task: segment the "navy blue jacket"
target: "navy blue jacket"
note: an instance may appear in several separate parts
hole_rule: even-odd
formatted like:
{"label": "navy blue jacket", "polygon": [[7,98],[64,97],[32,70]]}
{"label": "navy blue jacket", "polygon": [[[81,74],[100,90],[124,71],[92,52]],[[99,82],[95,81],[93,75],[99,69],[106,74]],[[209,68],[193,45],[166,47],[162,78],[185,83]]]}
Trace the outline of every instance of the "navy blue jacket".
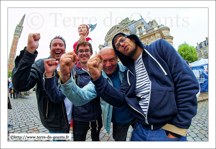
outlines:
{"label": "navy blue jacket", "polygon": [[[86,122],[90,122],[98,120],[100,117],[101,119],[101,114],[100,99],[98,95],[97,97],[86,104],[81,106],[77,106],[73,105],[72,114],[73,119],[79,121]],[[78,85],[81,89],[82,88],[88,84],[91,79],[91,77],[89,73],[83,68],[82,67],[78,62],[75,67],[74,65],[74,70],[72,71],[77,73],[76,74],[80,76],[79,79],[76,80],[79,81]]]}
{"label": "navy blue jacket", "polygon": [[149,45],[143,45],[139,39],[136,35],[131,35],[127,38],[133,38],[136,44],[143,49],[143,53],[142,58],[147,71],[148,76],[150,81],[150,101],[148,107],[147,116],[145,116],[139,104],[140,98],[136,96],[135,90],[136,88],[136,76],[134,64],[134,60],[132,58],[124,56],[120,52],[116,50],[114,44],[113,45],[115,51],[117,55],[121,61],[128,69],[125,73],[123,82],[118,90],[114,89],[102,76],[93,82],[95,84],[95,88],[99,95],[107,102],[113,105],[118,107],[122,105],[127,103],[131,107],[131,111],[136,118],[137,122],[148,128],[153,130],[161,128],[165,124],[169,123],[178,127],[188,129],[191,123],[192,118],[196,115],[197,109],[197,98],[196,96],[199,91],[199,85],[192,71],[181,56],[177,52],[166,40],[160,39]]}

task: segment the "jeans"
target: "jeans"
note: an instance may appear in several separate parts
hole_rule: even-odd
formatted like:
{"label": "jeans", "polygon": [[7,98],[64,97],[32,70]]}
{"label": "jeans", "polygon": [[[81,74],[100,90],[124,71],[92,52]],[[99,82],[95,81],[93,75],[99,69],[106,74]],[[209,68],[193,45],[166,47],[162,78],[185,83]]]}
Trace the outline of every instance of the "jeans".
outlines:
{"label": "jeans", "polygon": [[162,129],[155,130],[151,130],[146,128],[140,124],[136,123],[135,127],[132,133],[131,141],[186,141],[187,139],[187,137],[186,136],[182,136],[179,138],[169,138],[167,135],[167,131],[166,131]]}
{"label": "jeans", "polygon": [[135,117],[133,120],[128,123],[121,125],[113,123],[113,137],[115,141],[126,141],[126,140],[128,129],[130,125],[134,128],[136,121]]}
{"label": "jeans", "polygon": [[13,91],[13,97],[14,99],[18,99],[18,92],[14,90]]}
{"label": "jeans", "polygon": [[84,122],[73,120],[73,135],[74,141],[85,141],[86,139],[86,135],[88,130],[90,129],[91,131],[91,135],[92,141],[99,141],[99,137],[100,131],[102,127],[102,120],[101,118],[93,122]]}
{"label": "jeans", "polygon": [[[69,127],[67,131],[51,131],[49,130],[50,133],[69,133],[70,128],[70,124],[68,124]],[[65,140],[54,140],[53,138],[53,141],[67,141]]]}

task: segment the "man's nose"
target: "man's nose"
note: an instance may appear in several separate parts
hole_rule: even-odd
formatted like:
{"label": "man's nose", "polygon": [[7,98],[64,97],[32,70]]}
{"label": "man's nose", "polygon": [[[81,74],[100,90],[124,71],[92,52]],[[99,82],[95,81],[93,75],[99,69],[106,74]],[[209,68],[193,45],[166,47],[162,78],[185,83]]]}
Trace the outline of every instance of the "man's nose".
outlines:
{"label": "man's nose", "polygon": [[106,63],[106,67],[112,66],[111,65],[111,64],[108,60]]}

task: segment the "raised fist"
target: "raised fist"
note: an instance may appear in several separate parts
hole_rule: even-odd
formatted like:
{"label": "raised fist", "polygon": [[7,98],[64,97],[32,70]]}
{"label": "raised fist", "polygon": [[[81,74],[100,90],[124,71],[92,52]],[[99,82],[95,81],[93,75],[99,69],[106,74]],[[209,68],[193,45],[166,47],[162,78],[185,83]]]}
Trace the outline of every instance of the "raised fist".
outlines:
{"label": "raised fist", "polygon": [[44,60],[45,74],[46,78],[51,78],[53,76],[54,72],[58,66],[58,61],[56,59],[52,58],[50,59],[48,59]]}
{"label": "raised fist", "polygon": [[31,53],[34,54],[35,50],[37,49],[39,45],[40,33],[31,33],[30,35],[29,33],[28,39],[27,46],[26,50]]}
{"label": "raised fist", "polygon": [[95,56],[90,59],[89,59],[87,64],[89,69],[89,71],[93,80],[94,80],[98,79],[101,75],[101,73],[103,66],[102,59],[101,55],[95,55]]}
{"label": "raised fist", "polygon": [[73,52],[75,51],[71,51],[71,52],[66,53],[61,56],[60,63],[60,76],[62,83],[63,83],[67,82],[70,78],[70,73],[74,67],[74,66],[76,63],[78,58],[77,57],[75,53]]}

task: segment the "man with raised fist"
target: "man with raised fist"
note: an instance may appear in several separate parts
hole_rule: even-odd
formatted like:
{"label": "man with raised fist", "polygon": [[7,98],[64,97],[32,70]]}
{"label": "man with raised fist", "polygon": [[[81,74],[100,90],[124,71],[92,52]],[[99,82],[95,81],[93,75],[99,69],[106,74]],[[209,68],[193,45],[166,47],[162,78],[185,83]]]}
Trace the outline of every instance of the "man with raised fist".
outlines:
{"label": "man with raised fist", "polygon": [[125,72],[124,79],[121,85],[117,90],[111,86],[108,82],[101,74],[102,68],[101,69],[102,61],[101,56],[97,55],[89,60],[88,63],[89,71],[92,77],[95,88],[99,96],[100,96],[107,102],[116,107],[120,107],[126,104],[130,106],[130,112],[133,114],[137,121],[131,137],[131,141],[186,141],[187,139],[186,133],[191,123],[192,118],[196,115],[197,109],[197,96],[199,93],[199,85],[193,73],[182,57],[178,53],[166,40],[160,39],[149,45],[143,45],[138,36],[133,34],[129,35],[122,33],[117,33],[112,40],[112,45],[116,54],[119,58],[124,66],[125,66],[129,69]]}
{"label": "man with raised fist", "polygon": [[[55,98],[55,100],[48,95],[45,90],[43,78],[48,77],[54,77],[54,83],[59,84],[58,81],[59,75],[56,69],[58,66],[58,62],[63,54],[64,54],[66,49],[66,45],[65,41],[61,36],[57,36],[52,39],[50,43],[50,55],[48,58],[40,59],[36,61],[35,60],[38,54],[37,49],[39,45],[40,33],[32,33],[34,34],[29,34],[28,39],[27,46],[21,51],[19,56],[16,57],[15,62],[15,66],[12,73],[12,79],[14,87],[17,91],[26,91],[32,88],[36,85],[36,93],[39,113],[41,121],[45,128],[46,128],[52,133],[69,133],[70,124],[71,120],[72,104],[63,94],[58,87],[59,92],[54,95],[52,96],[57,96],[58,93],[59,98]],[[51,83],[48,81],[44,83]],[[52,65],[52,67],[49,66]],[[46,67],[46,72],[45,70]]]}
{"label": "man with raised fist", "polygon": [[[81,105],[74,104],[72,109],[73,125],[73,137],[74,141],[85,141],[87,132],[90,128],[92,141],[99,141],[99,136],[102,125],[101,111],[100,102],[100,98],[97,96],[92,100],[85,104]],[[77,49],[75,55],[74,51],[69,52],[63,55],[62,56],[60,60],[60,70],[61,82],[63,83],[67,82],[70,78],[71,73],[78,87],[82,88],[86,86],[89,82],[91,79],[91,77],[88,71],[87,63],[90,58],[92,54],[92,47],[90,43],[86,41],[82,41],[77,44]],[[50,97],[54,98],[58,98],[58,96],[53,96],[57,91],[58,93],[57,87],[54,83],[54,78],[52,78],[53,82],[47,83],[45,85],[46,90]],[[46,68],[48,70],[55,70],[51,67],[55,67],[55,63],[54,62],[48,66],[51,68]],[[71,100],[71,99],[78,100],[75,96],[71,98],[68,99]],[[79,62],[77,62],[77,58],[79,58]],[[47,82],[47,78],[46,77],[45,82]],[[71,86],[70,89],[72,89]]]}

